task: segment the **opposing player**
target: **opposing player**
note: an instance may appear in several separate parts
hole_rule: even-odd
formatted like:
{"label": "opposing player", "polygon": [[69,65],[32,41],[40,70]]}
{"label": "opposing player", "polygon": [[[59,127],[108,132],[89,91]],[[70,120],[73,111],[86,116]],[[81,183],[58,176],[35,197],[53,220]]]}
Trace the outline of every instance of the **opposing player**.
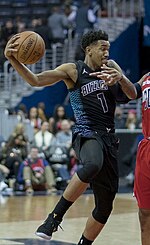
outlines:
{"label": "opposing player", "polygon": [[[13,53],[17,51],[17,40],[19,36],[15,37],[6,47],[5,51],[5,55],[9,60],[12,65],[25,81],[34,86],[49,86],[61,80],[65,82],[70,94],[70,99],[76,121],[73,131],[73,146],[77,155],[83,163],[83,168],[79,169],[73,177],[53,211],[48,216],[44,223],[37,229],[36,234],[45,239],[50,240],[53,232],[55,232],[62,220],[64,215],[69,208],[86,189],[90,183],[93,190],[95,201],[95,206],[87,222],[81,238],[78,244],[87,245],[92,244],[104,226],[108,219],[112,210],[113,201],[115,197],[118,187],[118,167],[117,163],[118,139],[115,134],[114,123],[114,113],[117,102],[125,103],[130,99],[134,99],[141,95],[141,88],[139,84],[133,85],[123,74],[119,66],[113,61],[108,60],[110,44],[108,40],[108,36],[105,31],[91,31],[82,36],[81,45],[85,53],[85,60],[72,63],[63,64],[55,69],[36,74],[32,73],[27,67],[20,63],[13,57]],[[102,71],[99,73],[92,73],[96,71]],[[100,80],[95,76],[101,76]]]}
{"label": "opposing player", "polygon": [[135,173],[134,188],[134,193],[137,199],[138,204],[139,208],[139,218],[141,230],[141,235],[142,245],[150,245],[150,73],[148,73],[143,76],[139,82],[142,86],[142,126],[144,138],[139,144],[137,154]]}

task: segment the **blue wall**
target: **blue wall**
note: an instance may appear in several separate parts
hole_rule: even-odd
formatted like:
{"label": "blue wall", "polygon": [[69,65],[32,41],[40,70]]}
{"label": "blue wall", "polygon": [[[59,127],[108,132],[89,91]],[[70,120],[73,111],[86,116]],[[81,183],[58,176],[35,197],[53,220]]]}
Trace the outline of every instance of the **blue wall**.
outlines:
{"label": "blue wall", "polygon": [[118,63],[125,73],[128,78],[133,82],[135,82],[140,79],[139,78],[140,69],[139,68],[139,29],[140,27],[138,22],[133,23],[135,24],[130,25],[128,29],[119,36],[115,41],[111,43],[110,56],[113,59]]}
{"label": "blue wall", "polygon": [[34,92],[32,95],[23,98],[20,103],[24,103],[26,106],[28,110],[32,107],[34,106],[36,107],[39,102],[44,102],[46,107],[46,115],[51,116],[53,112],[54,108],[56,104],[63,104],[64,101],[66,96],[67,96],[67,89],[64,83],[65,82],[60,82],[54,85],[49,87],[45,87],[45,88],[39,91]]}

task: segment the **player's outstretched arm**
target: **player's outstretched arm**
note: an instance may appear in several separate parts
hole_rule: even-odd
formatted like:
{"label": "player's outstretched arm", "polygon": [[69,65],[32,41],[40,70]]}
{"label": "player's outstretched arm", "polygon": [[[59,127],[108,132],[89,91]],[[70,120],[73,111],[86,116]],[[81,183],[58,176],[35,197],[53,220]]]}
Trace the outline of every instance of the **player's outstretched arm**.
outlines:
{"label": "player's outstretched arm", "polygon": [[17,40],[19,37],[19,35],[15,35],[14,38],[10,39],[7,44],[4,52],[5,56],[10,62],[13,67],[24,80],[32,86],[39,86],[37,87],[49,86],[59,81],[64,80],[70,79],[70,77],[68,71],[70,71],[71,66],[72,68],[71,64],[64,64],[54,70],[45,71],[41,73],[37,74],[35,74],[29,70],[26,66],[18,61],[18,60],[12,55],[18,51],[17,48],[18,45]]}
{"label": "player's outstretched arm", "polygon": [[106,85],[111,86],[118,82],[120,84],[123,91],[129,99],[136,99],[137,95],[137,92],[135,87],[131,81],[124,75],[120,67],[115,61],[111,60],[109,60],[107,64],[108,65],[104,65],[100,68],[103,69],[99,72],[92,73],[89,75],[96,76],[103,80],[105,80]]}

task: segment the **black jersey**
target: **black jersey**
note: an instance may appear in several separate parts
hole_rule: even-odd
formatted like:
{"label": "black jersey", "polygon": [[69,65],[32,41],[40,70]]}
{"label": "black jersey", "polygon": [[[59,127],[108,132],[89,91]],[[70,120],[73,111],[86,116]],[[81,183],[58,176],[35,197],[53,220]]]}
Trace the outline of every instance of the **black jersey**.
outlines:
{"label": "black jersey", "polygon": [[123,92],[119,84],[117,82],[114,86],[109,86],[105,85],[105,80],[100,80],[94,77],[89,76],[89,73],[94,72],[82,61],[78,61],[74,64],[76,64],[78,75],[77,81],[74,88],[69,90],[70,96],[71,105],[73,110],[76,121],[75,125],[73,129],[73,133],[78,133],[84,136],[90,136],[93,132],[98,131],[114,132],[114,114],[116,106],[116,102],[125,103],[129,101],[127,97]]}

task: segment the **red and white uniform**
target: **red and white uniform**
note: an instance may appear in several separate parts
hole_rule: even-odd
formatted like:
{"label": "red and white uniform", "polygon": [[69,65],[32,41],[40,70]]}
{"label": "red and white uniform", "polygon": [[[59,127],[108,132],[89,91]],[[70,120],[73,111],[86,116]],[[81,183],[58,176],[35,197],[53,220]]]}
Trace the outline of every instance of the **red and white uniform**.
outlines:
{"label": "red and white uniform", "polygon": [[139,144],[137,154],[136,165],[135,174],[134,189],[134,193],[137,199],[138,204],[139,208],[148,209],[150,209],[150,72],[145,78],[142,85],[142,125],[144,138]]}

